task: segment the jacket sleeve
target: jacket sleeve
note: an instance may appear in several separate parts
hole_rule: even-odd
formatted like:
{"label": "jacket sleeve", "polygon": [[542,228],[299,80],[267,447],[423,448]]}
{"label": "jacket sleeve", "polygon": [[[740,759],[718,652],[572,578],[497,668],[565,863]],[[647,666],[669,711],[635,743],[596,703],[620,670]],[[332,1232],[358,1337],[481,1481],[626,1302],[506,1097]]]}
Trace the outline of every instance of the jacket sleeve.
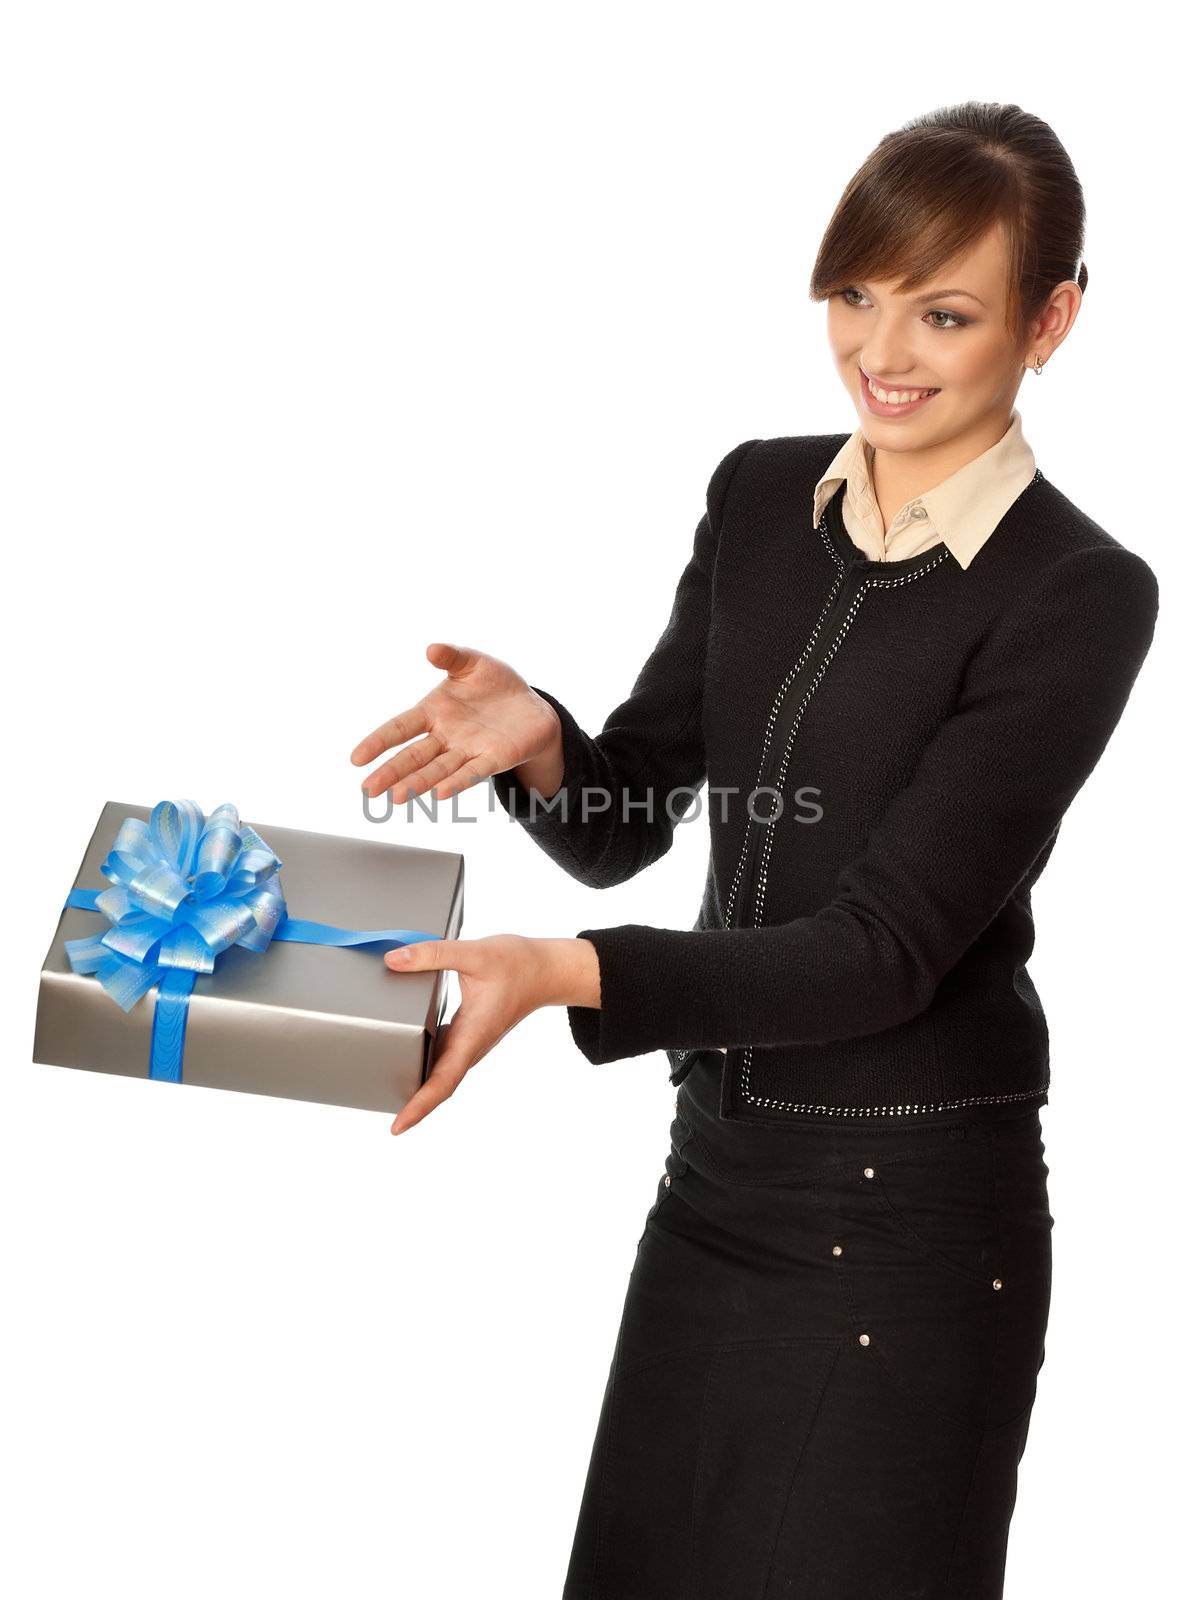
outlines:
{"label": "jacket sleeve", "polygon": [[1065,555],[992,628],[970,662],[954,709],[925,748],[911,778],[878,820],[859,856],[842,868],[833,899],[814,914],[769,927],[679,931],[634,924],[579,931],[597,950],[601,973],[601,1007],[568,1007],[569,1025],[578,1048],[593,1064],[670,1048],[765,1046],[829,1041],[869,1034],[901,1023],[927,1008],[941,980],[985,930],[1056,832],[1064,813],[1094,768],[1119,719],[1152,640],[1158,608],[1158,582],[1144,559],[1116,543]]}
{"label": "jacket sleeve", "polygon": [[599,889],[620,883],[654,862],[669,849],[676,824],[693,803],[706,777],[701,717],[714,568],[725,503],[738,465],[758,440],[746,440],[725,455],[712,474],[706,493],[706,508],[695,532],[691,556],[679,578],[667,623],[625,701],[608,715],[601,733],[592,738],[552,693],[530,684],[556,711],[562,727],[565,770],[561,789],[547,800],[523,786],[514,768],[493,776],[496,798],[549,857],[580,882]]}

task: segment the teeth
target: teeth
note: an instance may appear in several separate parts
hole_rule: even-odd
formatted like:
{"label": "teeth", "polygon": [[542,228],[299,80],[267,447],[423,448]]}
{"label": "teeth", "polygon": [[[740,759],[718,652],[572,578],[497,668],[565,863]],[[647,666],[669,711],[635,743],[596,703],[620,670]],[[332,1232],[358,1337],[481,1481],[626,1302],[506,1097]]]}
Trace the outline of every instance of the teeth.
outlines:
{"label": "teeth", "polygon": [[921,391],[884,391],[868,379],[868,387],[871,393],[882,402],[890,404],[904,404],[938,391],[932,389]]}

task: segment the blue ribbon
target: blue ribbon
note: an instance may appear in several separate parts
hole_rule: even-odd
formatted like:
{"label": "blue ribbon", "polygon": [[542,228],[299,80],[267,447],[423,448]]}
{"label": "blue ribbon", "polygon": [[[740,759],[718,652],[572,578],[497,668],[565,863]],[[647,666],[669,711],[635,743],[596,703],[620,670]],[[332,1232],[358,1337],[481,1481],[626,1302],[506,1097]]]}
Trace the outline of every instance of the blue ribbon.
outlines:
{"label": "blue ribbon", "polygon": [[64,906],[101,912],[111,924],[104,934],[65,941],[65,951],[75,973],[96,975],[109,996],[127,1013],[158,983],[150,1049],[149,1078],[181,1083],[189,998],[198,976],[214,972],[217,957],[233,944],[263,955],[273,940],[345,947],[387,942],[396,946],[436,939],[442,936],[409,929],[352,930],[288,916],[278,871],[284,865],[251,826],[243,825],[233,804],[221,804],[207,819],[194,801],[159,801],[148,822],[126,817],[100,870],[114,885],[104,890],[72,888]]}

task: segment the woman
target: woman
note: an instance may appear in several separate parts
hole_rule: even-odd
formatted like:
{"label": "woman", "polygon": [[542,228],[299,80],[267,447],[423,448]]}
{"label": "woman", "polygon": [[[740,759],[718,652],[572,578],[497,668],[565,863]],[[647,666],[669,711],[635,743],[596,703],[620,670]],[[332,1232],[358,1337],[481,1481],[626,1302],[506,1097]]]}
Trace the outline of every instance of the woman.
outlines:
{"label": "woman", "polygon": [[1037,469],[1013,403],[1027,368],[1041,374],[1075,322],[1085,284],[1082,189],[1051,129],[1016,106],[971,103],[921,117],[883,140],[845,191],[823,239],[809,288],[828,305],[830,348],[858,415],[854,433],[745,440],[718,463],[665,629],[625,701],[593,739],[557,699],[482,652],[433,643],[427,653],[447,681],[357,746],[355,763],[417,738],[364,782],[369,795],[450,794],[486,776],[540,846],[580,882],[606,888],[657,860],[706,780],[712,848],[702,908],[692,931],[628,924],[554,941],[503,937],[418,944],[387,956],[392,968],[457,970],[463,996],[428,1080],[394,1122],[394,1133],[419,1122],[518,1021],[541,1005],[566,1005],[575,1044],[596,1064],[665,1048],[679,1092],[666,1167],[632,1270],[564,1591],[565,1600],[890,1596],[1000,1597],[1017,1474],[1043,1359],[1052,1249],[1040,1111],[1049,1087],[1047,1023],[1025,964],[1034,941],[1030,897],[1070,803],[1105,749],[1151,641],[1159,595],[1150,566],[1083,513]]}

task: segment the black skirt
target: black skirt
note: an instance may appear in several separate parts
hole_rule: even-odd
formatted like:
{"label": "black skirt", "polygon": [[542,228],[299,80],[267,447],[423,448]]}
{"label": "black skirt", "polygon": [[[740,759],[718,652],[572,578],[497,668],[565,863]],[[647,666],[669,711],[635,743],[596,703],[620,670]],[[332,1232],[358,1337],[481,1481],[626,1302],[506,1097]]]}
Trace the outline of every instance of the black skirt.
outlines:
{"label": "black skirt", "polygon": [[564,1600],[934,1600],[1000,1600],[1009,1526],[1045,1344],[1051,1277],[1051,1230],[1040,1109],[990,1107],[914,1119],[811,1124],[719,1117],[722,1053],[702,1054],[679,1090],[669,1152],[632,1268],[564,1586]]}

